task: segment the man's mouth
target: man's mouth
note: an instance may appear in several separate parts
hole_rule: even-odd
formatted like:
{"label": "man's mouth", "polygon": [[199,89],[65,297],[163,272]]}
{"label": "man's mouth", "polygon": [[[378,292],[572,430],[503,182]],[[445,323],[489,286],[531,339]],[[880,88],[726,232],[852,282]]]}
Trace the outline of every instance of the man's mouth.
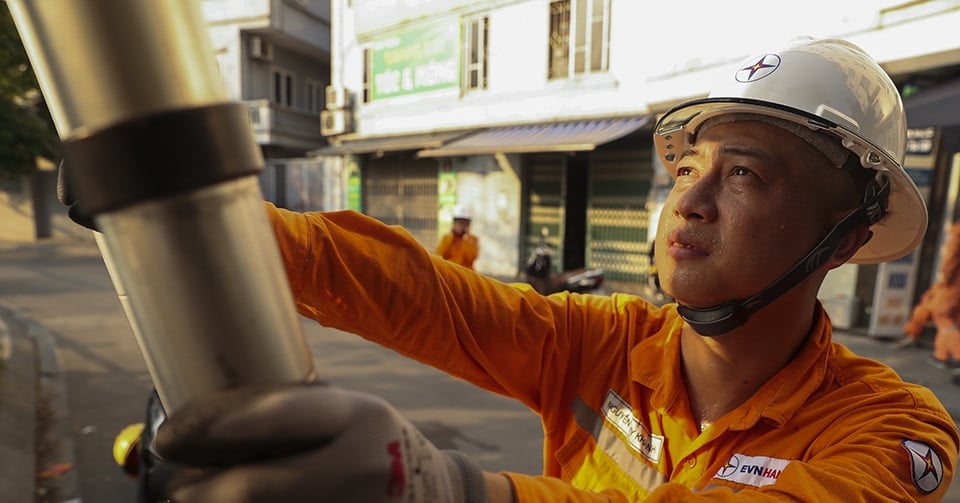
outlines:
{"label": "man's mouth", "polygon": [[694,237],[690,232],[677,229],[675,229],[669,233],[667,243],[669,248],[679,251],[683,250],[684,253],[696,252],[700,254],[706,254],[705,249],[699,244],[699,240]]}

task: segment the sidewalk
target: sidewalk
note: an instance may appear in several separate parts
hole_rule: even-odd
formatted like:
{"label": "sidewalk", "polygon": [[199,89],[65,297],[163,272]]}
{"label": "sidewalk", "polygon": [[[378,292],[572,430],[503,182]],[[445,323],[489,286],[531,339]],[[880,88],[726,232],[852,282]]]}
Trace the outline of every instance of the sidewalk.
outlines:
{"label": "sidewalk", "polygon": [[[0,298],[0,464],[0,494],[4,502],[19,503],[79,503],[78,480],[72,468],[75,462],[73,443],[67,427],[69,412],[66,401],[66,389],[52,336],[45,326],[19,312]],[[61,205],[50,195],[52,237],[42,242],[36,241],[31,201],[27,194],[0,190],[0,253],[12,246],[29,247],[33,249],[86,247],[94,241],[90,232],[70,221]]]}
{"label": "sidewalk", "polygon": [[[0,461],[0,500],[16,503],[48,502],[53,503],[79,503],[78,481],[72,465],[75,461],[74,447],[66,425],[70,416],[66,398],[66,386],[57,357],[54,339],[42,320],[32,320],[0,298]],[[871,338],[861,333],[843,331],[835,333],[835,340],[846,345],[858,354],[883,361],[898,371],[904,379],[927,386],[939,397],[955,420],[960,420],[960,386],[952,385],[950,372],[929,366],[925,361],[931,352],[929,347],[899,349],[895,341]],[[16,243],[15,247],[0,239],[0,255],[14,249],[19,253],[36,253],[38,257],[55,252],[59,256],[74,253],[91,253],[92,244],[78,245],[76,240],[59,238],[38,243]],[[960,473],[956,473],[945,503],[960,503]],[[38,470],[46,475],[40,480],[36,480]]]}
{"label": "sidewalk", "polygon": [[79,503],[76,474],[72,469],[74,462],[74,450],[68,427],[69,412],[66,402],[66,390],[56,355],[52,337],[46,328],[0,301],[0,338],[6,341],[7,352],[0,366],[0,456],[4,466],[0,473],[0,493],[11,502],[48,502]]}

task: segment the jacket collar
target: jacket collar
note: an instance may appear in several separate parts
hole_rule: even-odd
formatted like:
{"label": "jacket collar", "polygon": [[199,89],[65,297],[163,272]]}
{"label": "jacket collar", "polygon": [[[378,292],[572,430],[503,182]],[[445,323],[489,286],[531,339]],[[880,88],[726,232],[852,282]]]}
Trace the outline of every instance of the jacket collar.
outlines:
{"label": "jacket collar", "polygon": [[[724,421],[729,429],[742,430],[752,428],[762,417],[777,427],[783,426],[821,385],[825,377],[831,339],[832,328],[819,303],[810,335],[796,356],[745,402],[730,413]],[[666,313],[665,321],[658,332],[644,339],[631,350],[630,357],[631,379],[652,390],[651,405],[662,414],[666,414],[681,396],[686,396],[680,362],[680,338],[683,322],[674,308]],[[659,364],[650,365],[657,360],[650,355],[660,355]]]}

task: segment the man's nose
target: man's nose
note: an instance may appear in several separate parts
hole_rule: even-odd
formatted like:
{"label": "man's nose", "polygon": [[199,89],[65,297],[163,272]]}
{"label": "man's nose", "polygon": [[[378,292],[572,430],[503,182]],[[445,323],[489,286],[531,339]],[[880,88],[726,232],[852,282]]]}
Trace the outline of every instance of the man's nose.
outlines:
{"label": "man's nose", "polygon": [[686,220],[714,221],[717,217],[717,198],[719,190],[719,182],[713,174],[701,177],[690,183],[683,185],[675,185],[673,190],[677,192],[675,202],[674,214]]}

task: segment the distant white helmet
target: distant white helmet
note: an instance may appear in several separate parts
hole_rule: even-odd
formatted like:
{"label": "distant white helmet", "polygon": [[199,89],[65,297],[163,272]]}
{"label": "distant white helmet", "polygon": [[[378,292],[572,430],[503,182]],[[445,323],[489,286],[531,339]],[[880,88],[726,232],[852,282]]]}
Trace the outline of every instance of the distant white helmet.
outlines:
{"label": "distant white helmet", "polygon": [[709,118],[733,113],[759,114],[784,120],[839,137],[843,146],[859,157],[862,166],[889,175],[890,191],[885,217],[872,226],[873,237],[850,261],[857,263],[876,263],[897,259],[909,253],[922,241],[927,227],[927,210],[919,190],[903,168],[906,139],[906,118],[899,92],[885,71],[858,46],[840,39],[803,39],[780,51],[751,56],[731,70],[726,79],[717,83],[707,98],[688,101],[666,112],[657,123],[654,134],[655,147],[664,165],[670,168],[695,139],[698,127]]}
{"label": "distant white helmet", "polygon": [[461,205],[456,205],[453,210],[453,220],[466,220],[470,221],[472,218],[470,213],[465,206]]}

